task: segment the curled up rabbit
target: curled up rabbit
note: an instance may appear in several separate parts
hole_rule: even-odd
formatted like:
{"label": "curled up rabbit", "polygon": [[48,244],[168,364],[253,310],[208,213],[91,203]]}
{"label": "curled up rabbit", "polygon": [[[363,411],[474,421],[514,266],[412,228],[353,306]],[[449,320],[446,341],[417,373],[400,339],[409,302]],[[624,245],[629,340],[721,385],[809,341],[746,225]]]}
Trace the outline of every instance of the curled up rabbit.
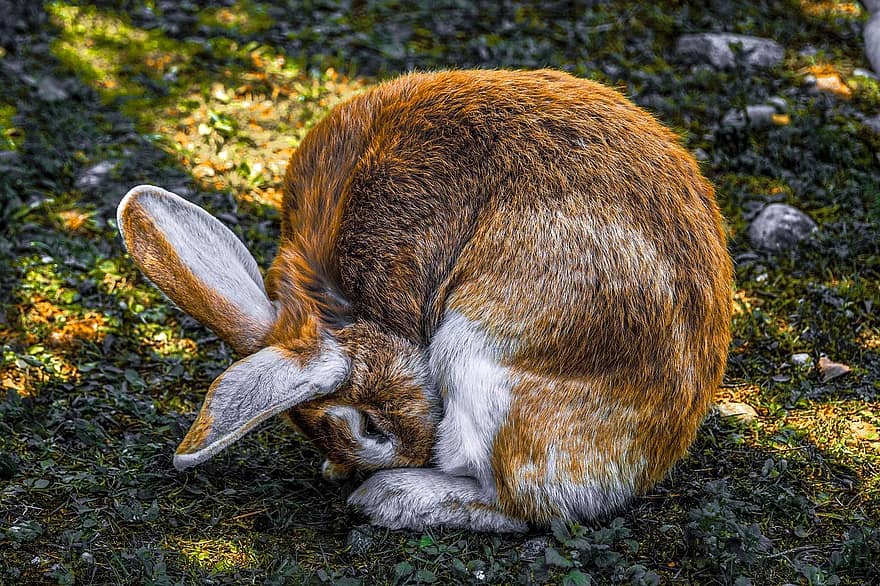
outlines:
{"label": "curled up rabbit", "polygon": [[722,376],[728,348],[732,271],[714,191],[674,135],[616,92],[597,83],[547,71],[457,71],[407,75],[382,84],[333,109],[303,140],[287,168],[278,255],[263,278],[253,258],[233,234],[204,210],[160,188],[140,185],[129,192],[119,205],[118,224],[131,257],[162,292],[245,356],[213,381],[197,419],[173,457],[178,470],[203,462],[273,415],[285,412],[323,451],[327,476],[377,470],[348,500],[378,524],[397,529],[444,525],[483,531],[515,531],[559,517],[585,520],[607,513],[654,485],[689,447]]}

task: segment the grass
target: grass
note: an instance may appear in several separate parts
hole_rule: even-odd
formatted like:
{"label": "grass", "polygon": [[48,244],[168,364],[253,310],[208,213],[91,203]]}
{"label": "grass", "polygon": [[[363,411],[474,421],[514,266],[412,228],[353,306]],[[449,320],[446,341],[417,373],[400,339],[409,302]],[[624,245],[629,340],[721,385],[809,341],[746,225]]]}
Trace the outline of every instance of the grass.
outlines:
{"label": "grass", "polygon": [[[866,17],[855,3],[782,0],[756,3],[492,3],[362,2],[176,2],[106,0],[89,3],[55,1],[10,12],[22,24],[0,46],[0,583],[477,583],[541,583],[860,584],[880,581],[880,243],[880,137],[862,121],[880,110],[880,84],[853,71],[865,63],[858,32]],[[277,249],[279,187],[285,161],[309,128],[338,102],[385,77],[413,68],[462,67],[555,67],[615,85],[676,130],[690,149],[701,152],[727,219],[736,266],[734,337],[721,402],[748,403],[758,414],[750,424],[712,414],[689,454],[657,488],[614,516],[586,526],[562,523],[522,536],[492,536],[440,529],[421,534],[373,529],[343,504],[356,483],[335,485],[320,479],[320,454],[276,421],[198,469],[178,475],[169,461],[210,381],[234,359],[230,349],[173,307],[140,276],[123,252],[114,224],[115,203],[128,188],[143,181],[170,187],[222,217],[266,266]],[[783,64],[767,72],[719,71],[680,64],[672,50],[678,34],[719,30],[773,37],[787,48]],[[821,226],[815,238],[781,255],[754,250],[745,230],[760,206],[776,200],[807,211]],[[784,110],[769,128],[728,128],[720,123],[727,112],[777,96],[785,100]],[[853,369],[845,376],[825,381],[819,363],[822,354]],[[64,90],[63,100],[41,91],[48,79]],[[818,90],[805,81],[808,75],[833,79]],[[799,352],[810,356],[803,367],[791,360]]]}

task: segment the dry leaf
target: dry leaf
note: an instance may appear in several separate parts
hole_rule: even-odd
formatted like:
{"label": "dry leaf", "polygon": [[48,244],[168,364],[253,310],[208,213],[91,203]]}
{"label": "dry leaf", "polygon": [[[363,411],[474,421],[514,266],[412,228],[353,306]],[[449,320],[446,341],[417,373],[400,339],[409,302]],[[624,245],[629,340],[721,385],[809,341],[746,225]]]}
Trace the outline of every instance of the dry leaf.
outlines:
{"label": "dry leaf", "polygon": [[716,405],[719,412],[722,416],[732,418],[739,422],[748,424],[754,421],[758,415],[755,409],[746,403],[729,401],[731,402],[721,402]]}
{"label": "dry leaf", "polygon": [[841,363],[833,362],[824,355],[820,356],[818,367],[823,375],[822,382],[827,382],[845,375],[852,371],[851,367]]}

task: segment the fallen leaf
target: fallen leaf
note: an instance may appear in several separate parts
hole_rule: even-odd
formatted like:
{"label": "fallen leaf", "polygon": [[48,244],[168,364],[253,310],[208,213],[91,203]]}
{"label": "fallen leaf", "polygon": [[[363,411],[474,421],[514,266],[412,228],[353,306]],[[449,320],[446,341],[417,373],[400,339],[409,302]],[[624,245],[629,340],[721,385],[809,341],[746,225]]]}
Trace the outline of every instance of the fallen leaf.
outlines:
{"label": "fallen leaf", "polygon": [[721,402],[716,405],[717,410],[723,417],[727,417],[743,423],[748,424],[754,421],[758,415],[755,409],[746,403],[729,401],[731,402]]}
{"label": "fallen leaf", "polygon": [[845,375],[852,371],[851,367],[841,363],[833,362],[824,355],[821,355],[819,361],[819,368],[823,376],[822,383],[827,382]]}

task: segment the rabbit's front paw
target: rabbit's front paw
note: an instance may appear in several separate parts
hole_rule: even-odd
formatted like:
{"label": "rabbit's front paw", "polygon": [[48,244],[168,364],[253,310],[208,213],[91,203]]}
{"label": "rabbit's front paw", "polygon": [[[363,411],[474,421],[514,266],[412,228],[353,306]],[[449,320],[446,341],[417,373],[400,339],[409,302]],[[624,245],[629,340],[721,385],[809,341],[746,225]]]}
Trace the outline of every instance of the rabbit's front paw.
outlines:
{"label": "rabbit's front paw", "polygon": [[349,497],[348,504],[363,511],[374,524],[394,529],[422,530],[426,527],[440,525],[477,531],[506,532],[521,532],[527,530],[527,523],[509,517],[498,510],[493,501],[473,478],[452,476],[435,469],[407,469],[380,470],[365,482]]}

